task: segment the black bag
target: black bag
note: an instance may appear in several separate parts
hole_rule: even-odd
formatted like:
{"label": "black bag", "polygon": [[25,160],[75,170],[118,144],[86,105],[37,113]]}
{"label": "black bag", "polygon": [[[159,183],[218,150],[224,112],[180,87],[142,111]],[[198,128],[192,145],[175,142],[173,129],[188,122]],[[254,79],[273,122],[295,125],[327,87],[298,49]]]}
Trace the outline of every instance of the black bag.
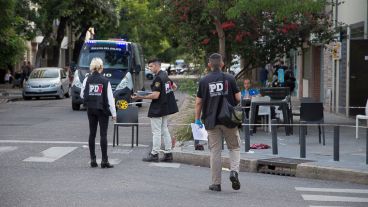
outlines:
{"label": "black bag", "polygon": [[218,114],[217,119],[219,122],[227,127],[232,128],[239,126],[242,122],[243,118],[243,112],[241,106],[237,105],[238,106],[232,106],[228,101],[226,97],[227,96],[223,96],[221,106],[220,106]]}

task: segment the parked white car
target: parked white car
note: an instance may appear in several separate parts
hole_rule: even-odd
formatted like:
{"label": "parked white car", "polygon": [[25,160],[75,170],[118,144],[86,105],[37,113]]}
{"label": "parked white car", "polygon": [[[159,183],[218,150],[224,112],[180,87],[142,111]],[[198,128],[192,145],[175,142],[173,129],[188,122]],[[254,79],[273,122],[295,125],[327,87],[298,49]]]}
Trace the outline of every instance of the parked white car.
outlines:
{"label": "parked white car", "polygon": [[28,101],[34,97],[38,98],[42,96],[53,96],[59,99],[65,97],[69,98],[69,91],[70,83],[69,78],[67,74],[63,68],[51,67],[45,68],[37,68],[32,71],[30,75],[28,80],[25,82],[23,90],[23,98]]}

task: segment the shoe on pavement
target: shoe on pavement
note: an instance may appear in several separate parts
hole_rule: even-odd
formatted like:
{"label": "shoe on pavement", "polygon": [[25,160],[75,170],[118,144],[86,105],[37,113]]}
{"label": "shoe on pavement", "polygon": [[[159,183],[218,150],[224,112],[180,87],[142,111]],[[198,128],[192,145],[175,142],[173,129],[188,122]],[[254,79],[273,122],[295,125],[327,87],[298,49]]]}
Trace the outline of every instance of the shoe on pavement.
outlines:
{"label": "shoe on pavement", "polygon": [[164,153],[164,157],[160,159],[160,162],[172,162],[173,161],[173,157],[172,153]]}
{"label": "shoe on pavement", "polygon": [[102,161],[101,164],[101,168],[112,168],[115,167],[108,162],[108,161]]}
{"label": "shoe on pavement", "polygon": [[214,191],[221,191],[221,185],[219,184],[213,184],[209,186],[209,190]]}
{"label": "shoe on pavement", "polygon": [[96,161],[96,158],[91,158],[90,165],[92,168],[98,167],[98,165]]}
{"label": "shoe on pavement", "polygon": [[231,171],[230,174],[230,180],[232,183],[232,188],[235,190],[239,190],[240,188],[240,183],[238,177],[238,173],[235,171]]}
{"label": "shoe on pavement", "polygon": [[147,162],[158,162],[159,160],[158,154],[155,154],[155,155],[151,153],[149,153],[147,157],[143,158],[142,161]]}

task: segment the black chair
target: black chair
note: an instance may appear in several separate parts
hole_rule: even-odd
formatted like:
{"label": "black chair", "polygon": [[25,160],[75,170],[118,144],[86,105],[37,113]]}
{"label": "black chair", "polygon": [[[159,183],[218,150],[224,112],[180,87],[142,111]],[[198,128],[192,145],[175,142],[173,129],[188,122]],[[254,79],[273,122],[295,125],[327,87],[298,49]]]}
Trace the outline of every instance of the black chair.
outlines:
{"label": "black chair", "polygon": [[119,145],[119,128],[120,126],[125,127],[132,127],[131,147],[133,148],[134,146],[134,127],[136,127],[136,146],[138,146],[138,126],[139,128],[138,121],[138,107],[134,106],[130,106],[127,109],[123,110],[117,110],[117,118],[116,123],[114,123],[113,145],[114,148],[115,144],[115,135],[116,137],[116,145]]}
{"label": "black chair", "polygon": [[[319,134],[319,143],[321,143],[321,124],[325,124],[324,123],[324,118],[323,107],[323,103],[319,102],[303,102],[301,103],[300,112],[300,121],[305,123],[308,124],[318,124]],[[323,141],[323,145],[325,145],[325,137],[324,126],[322,125]],[[300,125],[299,129],[301,127]]]}

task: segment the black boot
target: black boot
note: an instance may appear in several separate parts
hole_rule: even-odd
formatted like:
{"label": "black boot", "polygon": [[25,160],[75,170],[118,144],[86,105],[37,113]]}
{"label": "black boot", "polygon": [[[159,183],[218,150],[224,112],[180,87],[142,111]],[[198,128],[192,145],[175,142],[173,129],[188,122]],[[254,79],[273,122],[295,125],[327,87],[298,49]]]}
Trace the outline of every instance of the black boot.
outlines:
{"label": "black boot", "polygon": [[238,177],[238,173],[235,171],[231,171],[230,174],[230,180],[232,183],[232,188],[235,190],[239,190],[240,188],[240,183]]}
{"label": "black boot", "polygon": [[159,160],[158,154],[155,154],[155,155],[151,153],[149,153],[147,157],[143,158],[142,161],[149,162],[158,162]]}
{"label": "black boot", "polygon": [[96,158],[91,158],[90,165],[92,168],[98,167],[98,165],[96,161]]}
{"label": "black boot", "polygon": [[214,191],[221,191],[221,185],[219,184],[213,184],[209,186],[209,190]]}
{"label": "black boot", "polygon": [[106,158],[104,161],[104,158],[101,162],[101,168],[113,168],[114,166],[110,164],[108,160]]}
{"label": "black boot", "polygon": [[173,161],[173,157],[172,153],[164,153],[164,157],[159,160],[162,162],[172,162]]}

